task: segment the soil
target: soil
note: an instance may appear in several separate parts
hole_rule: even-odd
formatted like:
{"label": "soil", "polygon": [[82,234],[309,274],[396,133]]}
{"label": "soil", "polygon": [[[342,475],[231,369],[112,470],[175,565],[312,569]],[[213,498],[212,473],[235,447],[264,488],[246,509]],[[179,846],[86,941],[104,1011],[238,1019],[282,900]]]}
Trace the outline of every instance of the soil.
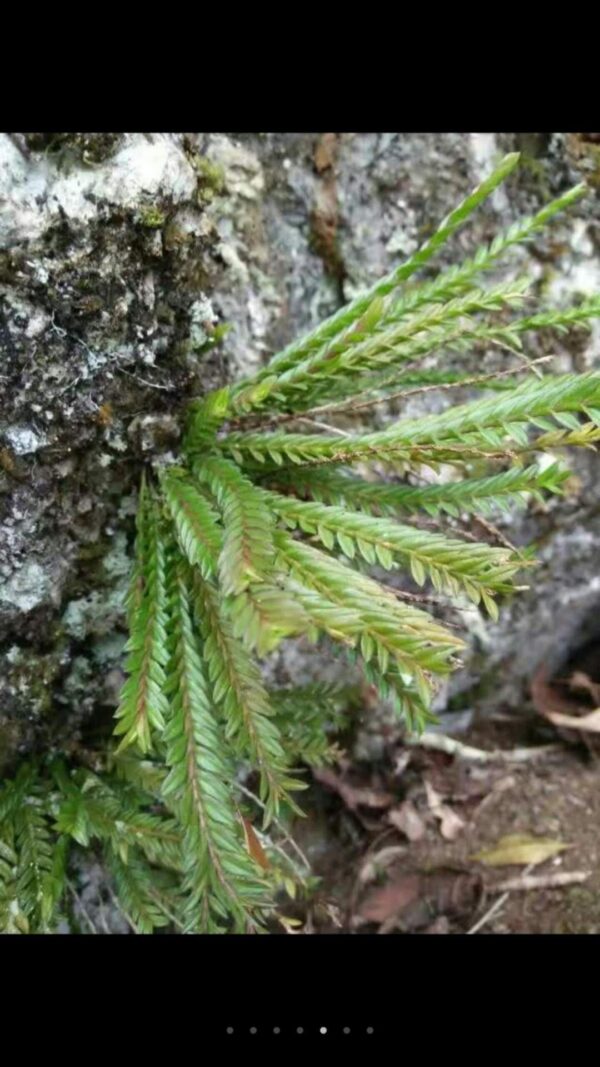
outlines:
{"label": "soil", "polygon": [[[484,764],[400,743],[391,746],[377,767],[346,765],[334,772],[351,787],[371,790],[381,809],[359,803],[353,809],[329,786],[316,783],[309,798],[310,815],[295,826],[294,835],[322,882],[308,905],[296,907],[306,933],[468,933],[487,934],[600,933],[600,759],[591,743],[561,738],[538,717],[498,715],[495,720],[476,725],[460,737],[460,743],[489,751],[557,744],[532,761],[517,764],[496,760]],[[503,836],[520,833],[561,842],[570,847],[532,869],[535,877],[578,871],[588,874],[583,884],[510,892],[496,910],[479,926],[499,897],[492,884],[523,874],[524,866],[487,867],[473,858],[480,851],[492,849]],[[445,825],[432,811],[432,791],[461,822]],[[400,816],[404,831],[390,824],[390,813],[398,813],[408,803],[409,816]],[[444,839],[442,829],[454,839]]]}

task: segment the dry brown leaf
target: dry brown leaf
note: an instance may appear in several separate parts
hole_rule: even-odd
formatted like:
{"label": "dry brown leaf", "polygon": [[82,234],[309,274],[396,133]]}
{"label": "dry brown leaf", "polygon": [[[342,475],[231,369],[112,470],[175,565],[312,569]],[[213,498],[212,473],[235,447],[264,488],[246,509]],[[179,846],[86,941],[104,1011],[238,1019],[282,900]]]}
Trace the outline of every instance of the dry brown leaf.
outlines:
{"label": "dry brown leaf", "polygon": [[269,861],[252,825],[245,817],[242,817],[242,823],[244,831],[247,851],[257,864],[265,870],[269,869]]}
{"label": "dry brown leaf", "polygon": [[389,822],[406,836],[411,841],[417,841],[422,839],[425,833],[425,823],[412,803],[407,800],[401,805],[390,810],[387,817]]}
{"label": "dry brown leaf", "polygon": [[401,777],[411,761],[412,752],[408,749],[404,749],[394,755],[393,770],[394,777]]}
{"label": "dry brown leaf", "polygon": [[395,798],[391,794],[368,788],[353,786],[343,780],[330,769],[313,769],[313,775],[317,781],[338,793],[348,808],[353,811],[360,806],[382,809],[390,806]]}
{"label": "dry brown leaf", "polygon": [[568,680],[569,687],[576,690],[583,690],[588,692],[596,705],[600,705],[600,684],[592,680],[588,674],[583,671],[575,671]]}
{"label": "dry brown leaf", "polygon": [[371,890],[360,905],[357,912],[357,917],[367,922],[384,923],[397,915],[417,898],[420,890],[420,879],[418,875],[406,875],[385,886]]}
{"label": "dry brown leaf", "polygon": [[573,716],[564,714],[557,712],[547,712],[545,717],[555,725],[569,728],[580,731],[600,733],[600,707],[587,714],[582,716]]}
{"label": "dry brown leaf", "polygon": [[424,934],[429,935],[446,935],[450,933],[450,923],[446,915],[441,915],[436,918],[432,924],[423,931]]}
{"label": "dry brown leaf", "polygon": [[543,663],[533,677],[531,684],[531,693],[532,701],[538,713],[549,719],[553,714],[573,715],[580,711],[581,705],[577,702],[568,699],[561,694],[556,687],[550,684],[548,668]]}
{"label": "dry brown leaf", "polygon": [[428,805],[432,813],[440,822],[440,831],[445,840],[454,841],[465,825],[464,820],[454,812],[451,808],[444,804],[442,798],[426,779],[425,784]]}
{"label": "dry brown leaf", "polygon": [[487,866],[504,866],[519,865],[528,866],[540,864],[546,860],[572,846],[555,840],[537,837],[527,834],[511,834],[501,838],[493,848],[481,851],[470,858]]}
{"label": "dry brown leaf", "polygon": [[359,882],[364,885],[376,880],[382,872],[406,854],[406,846],[387,846],[376,853],[366,858],[359,872]]}

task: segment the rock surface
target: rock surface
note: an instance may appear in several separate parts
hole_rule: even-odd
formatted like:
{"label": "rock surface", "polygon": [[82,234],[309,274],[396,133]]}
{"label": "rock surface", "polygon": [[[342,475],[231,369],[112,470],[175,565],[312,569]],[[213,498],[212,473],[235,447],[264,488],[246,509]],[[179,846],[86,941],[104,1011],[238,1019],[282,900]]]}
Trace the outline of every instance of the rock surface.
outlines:
{"label": "rock surface", "polygon": [[[0,135],[0,686],[0,769],[19,752],[66,742],[99,707],[110,717],[118,694],[124,630],[123,595],[127,581],[136,490],[143,464],[176,448],[185,400],[251,369],[415,249],[446,212],[462,198],[506,150],[522,149],[523,164],[440,257],[443,264],[492,238],[497,229],[587,176],[593,193],[529,247],[519,266],[533,270],[548,303],[600,290],[599,147],[585,135],[344,134],[170,135]],[[519,704],[535,664],[565,654],[595,623],[600,595],[600,483],[595,455],[574,458],[578,479],[568,500],[550,505],[543,514],[516,517],[509,524],[514,540],[545,537],[534,588],[504,608],[498,625],[472,620],[472,652],[448,695],[478,691],[478,700]],[[600,334],[596,331],[555,343],[561,369],[589,367],[600,357]],[[285,647],[272,670],[294,677],[305,660],[303,651]],[[232,327],[223,343],[214,343],[224,322]]]}

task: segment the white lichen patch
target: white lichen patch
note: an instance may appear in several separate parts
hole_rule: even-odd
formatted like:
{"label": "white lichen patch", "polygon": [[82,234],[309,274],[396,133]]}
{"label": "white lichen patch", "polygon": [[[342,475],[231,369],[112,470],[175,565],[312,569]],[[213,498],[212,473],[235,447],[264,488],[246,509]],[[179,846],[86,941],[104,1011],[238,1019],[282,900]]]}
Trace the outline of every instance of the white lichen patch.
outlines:
{"label": "white lichen patch", "polygon": [[61,214],[74,224],[84,224],[97,216],[99,204],[106,203],[124,208],[136,209],[143,198],[155,198],[166,192],[173,203],[192,198],[196,185],[196,175],[175,136],[166,134],[140,134],[126,135],[123,147],[100,167],[74,168],[68,171],[61,170],[60,164],[48,156],[26,162],[8,135],[0,135],[0,247],[37,240]]}
{"label": "white lichen patch", "polygon": [[109,592],[94,592],[85,597],[74,600],[69,603],[63,615],[62,621],[66,633],[78,640],[83,640],[90,634],[104,636],[112,633],[118,624],[122,623],[124,614],[124,602],[127,590],[127,582],[120,581],[118,585]]}
{"label": "white lichen patch", "polygon": [[118,577],[128,576],[131,568],[131,560],[127,553],[127,539],[123,531],[115,534],[113,547],[105,557],[103,561],[103,567],[108,576],[115,578]]}
{"label": "white lichen patch", "polygon": [[209,335],[208,331],[218,322],[218,317],[210,301],[205,294],[201,294],[200,298],[193,302],[190,309],[190,342],[192,349],[197,349],[206,344],[209,339]]}
{"label": "white lichen patch", "polygon": [[29,427],[23,426],[12,426],[5,430],[4,435],[9,446],[16,455],[25,455],[34,453],[47,444],[47,438],[42,434],[33,430]]}
{"label": "white lichen patch", "polygon": [[0,581],[0,602],[17,610],[22,613],[27,613],[45,602],[52,589],[52,582],[50,577],[37,562],[30,561],[4,581]]}
{"label": "white lichen patch", "polygon": [[404,230],[397,230],[388,241],[386,245],[386,250],[389,254],[396,255],[409,256],[418,248],[418,242],[416,238],[408,233]]}

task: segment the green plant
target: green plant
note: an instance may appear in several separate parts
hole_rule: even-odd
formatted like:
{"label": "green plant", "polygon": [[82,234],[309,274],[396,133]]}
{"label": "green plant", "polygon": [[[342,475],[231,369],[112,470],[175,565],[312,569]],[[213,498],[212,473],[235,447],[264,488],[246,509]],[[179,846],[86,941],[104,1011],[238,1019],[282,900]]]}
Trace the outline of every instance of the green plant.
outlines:
{"label": "green plant", "polygon": [[[257,662],[288,637],[301,634],[337,642],[414,730],[428,722],[436,681],[456,667],[463,640],[421,606],[439,597],[469,601],[497,617],[497,598],[514,590],[516,573],[532,567],[531,554],[501,543],[478,542],[442,525],[469,514],[482,515],[547,492],[560,494],[567,472],[558,461],[544,466],[535,457],[569,445],[590,446],[600,438],[600,373],[546,375],[524,350],[523,337],[546,328],[561,332],[600,315],[600,297],[569,307],[510,317],[528,298],[529,278],[510,278],[485,289],[478,280],[514,246],[524,243],[584,193],[579,185],[534,215],[516,223],[464,262],[420,283],[409,282],[513,169],[519,157],[511,155],[457,208],[407,262],[274,358],[258,374],[191,403],[180,460],[156,471],[142,483],[137,522],[136,560],[129,598],[128,676],[117,713],[118,749],[105,757],[101,773],[56,763],[40,771],[27,767],[0,792],[0,875],[6,928],[51,929],[61,897],[66,841],[101,841],[121,900],[134,928],[145,931],[170,923],[188,932],[260,929],[271,910],[273,889],[288,877],[272,858],[276,841],[267,836],[282,814],[297,810],[293,794],[304,785],[293,767],[332,757],[325,726],[338,723],[339,707],[317,694],[268,694]],[[346,429],[364,411],[432,388],[444,392],[462,386],[492,393],[417,419],[402,419],[375,433]],[[485,346],[507,351],[519,364],[492,374],[469,375],[431,363],[442,351],[459,353]],[[417,586],[432,585],[436,597],[410,593],[368,575],[370,569],[410,574]],[[252,808],[243,807],[248,792],[237,772],[244,763],[259,781]],[[426,482],[423,471],[442,473],[454,467],[458,480]],[[251,826],[256,804],[264,811],[262,832]]]}

